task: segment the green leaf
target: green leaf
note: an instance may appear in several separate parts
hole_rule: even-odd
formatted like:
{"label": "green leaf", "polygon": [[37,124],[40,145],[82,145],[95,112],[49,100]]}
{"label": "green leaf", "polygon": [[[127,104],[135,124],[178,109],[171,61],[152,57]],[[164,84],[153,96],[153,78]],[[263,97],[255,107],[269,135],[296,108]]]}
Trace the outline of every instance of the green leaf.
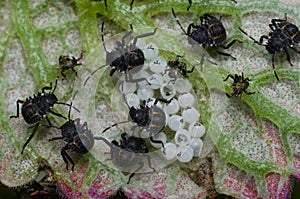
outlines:
{"label": "green leaf", "polygon": [[[172,7],[184,28],[191,23],[199,23],[199,16],[207,12],[221,17],[228,34],[227,44],[234,39],[242,41],[223,51],[232,54],[237,60],[218,55],[208,50],[217,67],[206,61],[201,72],[200,67],[189,77],[197,98],[201,119],[207,130],[202,156],[194,159],[188,167],[194,168],[206,156],[212,157],[219,172],[215,177],[217,191],[237,197],[243,196],[243,190],[236,191],[222,182],[232,164],[247,176],[246,180],[241,182],[246,186],[250,179],[255,182],[256,197],[270,196],[269,176],[274,176],[279,182],[285,184],[290,174],[300,173],[299,131],[300,127],[300,70],[299,54],[289,50],[293,67],[286,60],[284,51],[276,54],[275,65],[280,81],[275,80],[272,67],[271,56],[264,47],[256,44],[239,31],[239,26],[258,41],[261,35],[267,35],[271,31],[268,25],[273,18],[282,18],[286,12],[289,20],[300,26],[300,4],[296,1],[280,0],[264,1],[229,1],[213,0],[194,1],[191,10],[187,12],[188,1],[171,0],[151,1],[135,1],[132,10],[129,9],[130,1],[110,0],[106,9],[103,1],[98,2],[85,0],[67,1],[31,0],[17,1],[1,1],[0,7],[0,97],[1,122],[0,127],[0,179],[2,183],[12,187],[26,184],[37,176],[40,160],[46,160],[54,172],[55,180],[65,196],[75,198],[75,193],[88,196],[91,187],[101,186],[100,195],[110,196],[121,187],[131,196],[148,192],[154,196],[159,196],[159,191],[152,192],[145,181],[145,186],[140,186],[138,182],[125,186],[127,177],[102,158],[99,162],[93,155],[94,151],[81,157],[75,156],[76,164],[74,173],[65,170],[65,165],[60,154],[60,149],[64,146],[63,142],[47,142],[51,138],[57,136],[57,129],[40,128],[21,156],[22,147],[32,131],[26,124],[22,117],[9,119],[16,114],[16,99],[24,100],[55,80],[55,76],[60,76],[60,69],[58,65],[58,56],[70,53],[78,58],[82,50],[85,55],[84,66],[78,68],[78,77],[68,71],[66,79],[59,78],[56,95],[63,102],[71,100],[75,91],[80,88],[79,97],[75,97],[74,103],[81,113],[72,112],[73,117],[86,118],[95,135],[99,135],[103,128],[127,116],[116,113],[112,97],[118,78],[112,80],[107,69],[95,74],[96,82],[91,82],[89,86],[82,88],[82,83],[94,69],[105,63],[105,53],[102,48],[101,39],[101,24],[105,20],[105,41],[111,37],[120,40],[121,35],[113,36],[133,26],[135,35],[145,32],[153,31],[155,27],[159,28],[158,32],[147,41],[159,45],[161,56],[170,59],[177,54],[185,56],[185,60],[192,65],[198,62],[202,52],[195,51],[185,44],[186,39],[171,12]],[[222,82],[228,74],[242,74],[251,79],[248,91],[256,93],[252,95],[244,95],[239,99],[226,98],[225,92],[231,92],[231,81]],[[195,185],[184,171],[179,168],[175,161],[170,167],[173,173],[177,173],[187,181],[188,187],[196,187],[193,196],[205,197],[207,187]],[[167,195],[178,194],[186,195],[184,188],[181,193],[171,190],[171,186],[178,178],[170,176],[166,183]],[[151,184],[167,172],[163,169],[154,172]],[[60,105],[55,105],[53,110],[68,115],[68,108]],[[50,120],[60,125],[66,122],[50,115]],[[110,139],[118,139],[119,131],[114,130]],[[107,184],[99,184],[104,178]],[[223,160],[214,157],[221,155]]]}

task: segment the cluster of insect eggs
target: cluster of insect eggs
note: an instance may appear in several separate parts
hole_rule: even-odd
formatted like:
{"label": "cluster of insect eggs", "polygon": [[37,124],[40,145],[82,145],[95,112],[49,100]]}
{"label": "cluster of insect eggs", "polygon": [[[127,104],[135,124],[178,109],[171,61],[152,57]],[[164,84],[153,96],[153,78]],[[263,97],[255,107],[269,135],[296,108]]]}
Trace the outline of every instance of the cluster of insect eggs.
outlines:
{"label": "cluster of insect eggs", "polygon": [[[172,132],[170,137],[174,138],[167,142],[167,137],[164,131],[160,132],[153,137],[156,140],[160,140],[165,144],[163,149],[161,144],[150,142],[154,147],[161,148],[162,154],[167,160],[177,159],[182,162],[189,162],[192,158],[201,154],[203,143],[201,138],[205,133],[205,128],[200,122],[200,114],[196,107],[196,100],[192,90],[192,86],[188,79],[181,76],[173,77],[171,73],[173,69],[169,67],[167,62],[163,57],[159,56],[159,52],[158,47],[154,44],[145,44],[142,39],[138,41],[138,47],[143,50],[146,61],[141,70],[133,74],[133,79],[147,78],[147,81],[133,82],[129,82],[122,78],[119,80],[123,82],[119,84],[119,90],[125,97],[126,103],[128,107],[139,107],[142,102],[146,100],[146,105],[150,107],[154,105],[155,99],[159,98],[171,101],[168,103],[164,103],[160,102],[156,105],[163,110],[166,116],[166,121],[161,121],[165,123],[165,129],[168,128],[168,135]],[[146,137],[147,132],[144,133]]]}

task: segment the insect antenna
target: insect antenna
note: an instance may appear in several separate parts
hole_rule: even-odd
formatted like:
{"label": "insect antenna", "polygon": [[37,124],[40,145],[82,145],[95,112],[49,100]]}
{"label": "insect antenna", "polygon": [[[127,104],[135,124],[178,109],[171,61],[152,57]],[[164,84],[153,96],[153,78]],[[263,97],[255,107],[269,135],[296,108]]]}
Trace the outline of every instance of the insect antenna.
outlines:
{"label": "insect antenna", "polygon": [[102,132],[103,133],[110,129],[111,128],[117,126],[117,125],[127,123],[132,121],[128,120],[125,120],[127,121],[120,121],[122,122],[115,123],[112,125],[104,129]]}
{"label": "insect antenna", "polygon": [[[110,129],[111,128],[112,128],[120,124],[122,124],[132,122],[131,120],[126,120],[124,121],[120,121],[122,122],[115,123],[108,127],[103,130],[102,133],[103,133]],[[129,104],[128,104],[125,96],[123,94],[123,97],[125,101],[128,108],[130,109],[130,108]],[[122,92],[123,90],[123,81],[122,83]]]}
{"label": "insect antenna", "polygon": [[187,7],[187,11],[189,11],[189,10],[192,5],[192,0],[188,0],[189,6]]}
{"label": "insect antenna", "polygon": [[97,140],[101,140],[106,143],[109,147],[113,147],[112,143],[111,143],[106,139],[102,137],[95,136],[94,139]]}
{"label": "insect antenna", "polygon": [[75,110],[80,113],[80,110],[77,108],[73,106],[71,105],[73,104],[70,104],[62,102],[56,102],[56,104],[59,104],[69,106],[71,109],[71,107]]}
{"label": "insect antenna", "polygon": [[[101,38],[103,47],[106,53],[110,53],[107,51],[106,45],[105,47],[104,36],[104,22],[102,22],[101,29]],[[91,74],[84,82],[84,86],[86,85],[88,81],[91,77],[92,76],[99,70],[108,65],[109,64],[105,64],[99,67],[91,73]]]}
{"label": "insect antenna", "polygon": [[242,29],[239,27],[239,30],[248,37],[252,40],[257,44],[259,45],[266,46],[266,44],[264,44],[258,41],[247,33]]}
{"label": "insect antenna", "polygon": [[189,35],[187,33],[182,26],[179,20],[177,18],[174,10],[172,7],[172,13],[174,17],[176,20],[177,24],[178,24],[185,35]]}
{"label": "insect antenna", "polygon": [[90,78],[99,70],[108,65],[106,64],[104,65],[103,65],[99,67],[91,73],[91,75],[85,80],[84,85],[85,86]]}
{"label": "insect antenna", "polygon": [[[55,91],[57,87],[58,77],[56,77],[55,82],[54,88],[53,88],[52,92],[49,93],[52,94],[55,92]],[[52,82],[50,85],[50,88],[52,88]],[[43,88],[42,91],[43,93]]]}
{"label": "insect antenna", "polygon": [[101,27],[101,36],[103,47],[106,53],[108,53],[108,52],[105,45],[104,40],[104,22],[103,20]]}

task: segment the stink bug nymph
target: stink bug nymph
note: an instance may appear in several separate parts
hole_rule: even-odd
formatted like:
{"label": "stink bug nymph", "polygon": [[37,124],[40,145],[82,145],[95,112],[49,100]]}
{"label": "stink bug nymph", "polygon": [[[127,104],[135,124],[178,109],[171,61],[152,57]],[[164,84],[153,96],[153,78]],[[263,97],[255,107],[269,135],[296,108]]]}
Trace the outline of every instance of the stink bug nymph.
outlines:
{"label": "stink bug nymph", "polygon": [[131,30],[126,32],[121,41],[116,43],[117,45],[115,49],[110,52],[107,50],[104,41],[104,21],[102,24],[102,41],[103,47],[106,53],[106,64],[99,67],[95,70],[92,73],[85,81],[84,84],[85,85],[91,76],[99,70],[104,67],[108,65],[111,67],[110,76],[111,76],[117,71],[125,73],[125,80],[130,82],[134,82],[147,81],[147,78],[133,79],[131,75],[137,72],[143,67],[145,61],[145,57],[143,51],[136,46],[138,39],[150,36],[156,33],[157,28],[152,32],[139,35],[133,38],[133,42],[129,44],[126,44],[125,39],[133,33],[133,28],[131,24],[130,26]]}
{"label": "stink bug nymph", "polygon": [[128,121],[125,121],[113,124],[112,126],[106,128],[103,132],[104,132],[111,128],[112,127],[116,126],[121,123],[129,122],[131,121],[135,123],[137,127],[141,130],[145,130],[149,135],[151,142],[161,144],[164,150],[164,143],[160,140],[156,140],[152,137],[154,136],[161,132],[164,128],[166,124],[166,117],[165,113],[161,108],[157,106],[158,101],[161,101],[165,103],[171,102],[163,99],[157,98],[151,106],[147,105],[145,100],[142,105],[139,107],[135,107],[133,106],[129,107],[129,112]]}
{"label": "stink bug nymph", "polygon": [[40,199],[57,198],[59,197],[57,191],[56,193],[57,188],[55,184],[57,182],[56,181],[53,177],[54,172],[45,160],[43,160],[39,163],[38,174],[33,181],[28,183],[28,184],[20,186],[15,189],[17,199]]}
{"label": "stink bug nymph", "polygon": [[64,71],[67,70],[71,69],[71,70],[75,72],[76,76],[77,75],[77,71],[74,68],[77,66],[79,66],[83,64],[79,62],[83,57],[83,52],[82,52],[79,58],[75,58],[74,56],[65,55],[61,55],[59,58],[59,65],[61,68],[61,74],[65,79],[65,76]]}
{"label": "stink bug nymph", "polygon": [[[196,44],[200,44],[205,49],[209,47],[213,47],[214,50],[219,54],[225,56],[229,56],[236,60],[236,58],[232,56],[232,55],[218,50],[217,47],[222,47],[220,48],[226,49],[230,48],[235,42],[239,42],[241,41],[235,39],[225,46],[224,43],[227,37],[227,34],[225,28],[222,23],[221,20],[221,16],[219,19],[215,17],[208,14],[203,14],[205,15],[200,16],[200,23],[199,25],[195,25],[194,23],[189,24],[187,31],[183,28],[180,22],[177,18],[174,10],[172,7],[172,11],[174,18],[175,18],[177,23],[180,27],[183,33],[188,36],[188,40],[189,44],[193,45]],[[203,61],[202,59],[201,62]]]}
{"label": "stink bug nymph", "polygon": [[168,73],[169,77],[176,79],[181,77],[183,78],[187,78],[188,74],[188,73],[192,73],[194,70],[195,66],[193,66],[191,70],[188,70],[187,68],[187,64],[184,62],[179,61],[179,58],[181,58],[184,56],[177,55],[175,61],[168,61],[168,65],[170,68],[166,70]]}
{"label": "stink bug nymph", "polygon": [[93,136],[92,132],[91,131],[87,126],[87,122],[81,123],[79,118],[72,120],[70,118],[71,111],[71,107],[70,106],[68,117],[68,121],[61,126],[59,127],[54,126],[50,126],[61,130],[62,136],[49,139],[49,141],[52,141],[62,139],[64,140],[66,144],[61,150],[61,155],[66,165],[66,169],[68,170],[68,162],[70,162],[72,166],[72,170],[74,170],[75,163],[66,151],[69,150],[75,153],[80,154],[84,154],[90,151],[94,145],[94,140],[99,138]]}
{"label": "stink bug nymph", "polygon": [[271,24],[269,24],[269,26],[273,31],[277,29],[281,29],[285,34],[289,35],[290,39],[294,41],[295,43],[299,43],[300,41],[300,33],[299,28],[295,25],[287,21],[287,15],[285,12],[285,19],[273,19],[271,20]]}
{"label": "stink bug nymph", "polygon": [[250,79],[248,78],[244,78],[244,74],[242,72],[242,75],[235,74],[234,76],[230,74],[223,80],[226,81],[230,78],[234,81],[232,85],[233,92],[230,94],[226,93],[227,96],[230,97],[241,97],[242,94],[245,93],[248,95],[254,94],[256,92],[249,92],[246,90],[249,86],[249,83]]}
{"label": "stink bug nymph", "polygon": [[[287,22],[287,18],[285,15],[285,19],[273,19],[271,20],[271,24],[269,24],[269,26],[272,31],[271,32],[270,31],[268,36],[266,35],[262,35],[258,41],[251,36],[246,33],[243,29],[239,28],[241,32],[247,36],[257,44],[263,46],[265,46],[266,50],[271,54],[272,54],[272,67],[274,71],[274,75],[279,82],[279,78],[276,72],[274,63],[275,61],[275,53],[283,50],[285,52],[287,61],[289,62],[292,67],[294,65],[291,63],[290,56],[288,50],[289,48],[293,50],[300,55],[300,51],[295,48],[294,46],[295,44],[300,42],[300,37],[299,30],[297,26],[289,22]],[[268,41],[264,44],[264,39]]]}
{"label": "stink bug nymph", "polygon": [[144,158],[147,158],[149,168],[150,168],[154,171],[155,169],[151,166],[151,162],[150,157],[147,153],[148,153],[148,149],[145,141],[141,138],[127,135],[126,133],[122,133],[120,143],[115,140],[114,140],[110,143],[109,141],[104,138],[100,138],[98,139],[103,141],[110,147],[110,151],[111,159],[114,165],[121,169],[125,172],[127,172],[131,173],[128,179],[127,184],[129,184],[132,177],[139,171],[144,167]]}
{"label": "stink bug nymph", "polygon": [[[52,124],[46,114],[49,112],[59,117],[66,119],[66,117],[65,117],[59,113],[52,111],[52,108],[54,104],[61,104],[69,106],[71,105],[62,102],[58,102],[58,100],[55,94],[54,94],[57,84],[57,79],[56,77],[55,85],[52,91],[52,83],[50,83],[50,86],[43,87],[41,92],[38,93],[32,97],[28,97],[25,101],[23,100],[17,100],[16,105],[17,103],[17,115],[15,116],[10,116],[10,118],[18,118],[19,116],[19,104],[22,104],[21,111],[22,117],[24,118],[25,122],[31,125],[33,125],[34,128],[31,134],[25,143],[22,148],[21,154],[23,154],[25,148],[28,144],[34,135],[43,117],[45,117],[50,126]],[[47,94],[46,92],[47,90],[51,91]]]}

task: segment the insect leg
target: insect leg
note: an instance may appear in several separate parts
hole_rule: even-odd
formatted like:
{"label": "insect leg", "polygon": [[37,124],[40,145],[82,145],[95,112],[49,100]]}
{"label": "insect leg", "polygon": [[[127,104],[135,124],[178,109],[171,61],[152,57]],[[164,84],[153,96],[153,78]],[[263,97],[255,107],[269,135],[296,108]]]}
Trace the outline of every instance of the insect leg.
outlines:
{"label": "insect leg", "polygon": [[25,148],[28,144],[34,135],[39,125],[39,123],[37,123],[34,127],[34,128],[31,134],[27,140],[26,141],[22,148],[21,154],[23,154]]}
{"label": "insect leg", "polygon": [[292,67],[293,65],[291,62],[289,53],[287,49],[288,48],[284,48],[285,54],[286,52],[287,60],[290,64]]}
{"label": "insect leg", "polygon": [[255,92],[249,92],[244,89],[243,88],[243,92],[247,94],[248,95],[255,94]]}
{"label": "insect leg", "polygon": [[186,55],[182,54],[184,55],[176,55],[176,62],[178,62],[180,57],[181,58],[182,58]]}
{"label": "insect leg", "polygon": [[149,168],[150,168],[154,171],[156,170],[152,167],[151,162],[150,156],[148,154],[144,155],[147,157],[148,164]]}
{"label": "insect leg", "polygon": [[65,79],[66,77],[64,73],[64,71],[67,69],[63,68],[61,71],[61,74]]}
{"label": "insect leg", "polygon": [[155,34],[157,30],[157,28],[155,28],[153,32],[149,32],[141,35],[139,35],[134,38],[133,45],[135,46],[137,42],[137,39],[146,37],[151,36]]}
{"label": "insect leg", "polygon": [[[75,71],[74,67],[71,67],[72,71],[74,71],[76,76],[78,76],[78,74],[76,70]],[[76,66],[83,65],[81,64],[76,64]]]}
{"label": "insect leg", "polygon": [[236,39],[234,39],[234,40],[230,42],[230,43],[225,46],[224,45],[220,45],[220,47],[222,47],[224,49],[228,49],[229,48],[236,42],[242,43],[242,42]]}
{"label": "insect leg", "polygon": [[275,58],[275,54],[276,53],[272,54],[272,67],[274,71],[274,74],[277,80],[279,81],[279,78],[275,69],[275,64],[274,66]]}
{"label": "insect leg", "polygon": [[[187,34],[184,30],[184,32],[188,37],[191,33],[191,28],[195,28],[196,26],[192,23],[190,24],[189,25],[187,29]],[[183,29],[182,28],[182,30],[183,30]]]}
{"label": "insect leg", "polygon": [[49,142],[57,140],[63,139],[63,137],[54,137],[50,139],[48,139]]}
{"label": "insect leg", "polygon": [[94,137],[95,140],[100,140],[104,142],[110,147],[112,147],[112,145],[109,141],[102,137]]}
{"label": "insect leg", "polygon": [[[133,28],[132,24],[130,24],[130,28],[131,30],[126,32],[126,33],[122,38],[122,46],[125,46],[126,45],[125,40],[126,37],[130,36],[133,32]],[[134,44],[135,46],[135,43]]]}
{"label": "insect leg", "polygon": [[[224,56],[228,56],[234,59],[237,59],[231,55],[231,54],[219,51],[220,50],[215,49],[215,51],[219,54]],[[221,47],[222,47],[222,46],[221,45]]]}
{"label": "insect leg", "polygon": [[150,141],[157,144],[161,144],[164,151],[165,151],[164,143],[160,140],[155,140],[153,139],[153,135],[152,134],[154,133],[151,133],[150,136]]}
{"label": "insect leg", "polygon": [[42,88],[42,93],[45,93],[45,90],[51,90],[52,88],[52,83],[50,83],[50,86],[46,86]]}
{"label": "insect leg", "polygon": [[260,38],[259,43],[255,42],[258,43],[256,44],[263,45],[263,41],[264,39],[268,40],[269,39],[267,35],[262,35]]}
{"label": "insect leg", "polygon": [[68,119],[66,117],[59,113],[57,113],[51,110],[48,111],[54,115],[58,116],[59,117],[63,117],[61,118]]}
{"label": "insect leg", "polygon": [[[200,18],[201,24],[204,20],[208,20],[216,18],[212,16],[206,13],[207,14],[202,15]],[[222,16],[221,15],[221,17],[222,17]]]}
{"label": "insect leg", "polygon": [[[55,84],[53,89],[51,93],[54,93],[57,87],[58,77],[56,77],[55,80]],[[43,93],[45,91],[43,90],[48,90],[47,87],[44,87],[42,90]],[[50,83],[50,87],[48,88],[52,89],[52,83]]]}
{"label": "insect leg", "polygon": [[[271,23],[269,26],[273,25],[276,26],[276,23],[279,22],[286,22],[287,20],[287,15],[285,12],[285,19],[272,19],[271,21],[272,25]],[[271,27],[271,29],[272,29],[272,28]]]}
{"label": "insect leg", "polygon": [[229,77],[233,79],[234,81],[234,76],[230,74],[222,81],[227,81]]}
{"label": "insect leg", "polygon": [[131,0],[130,6],[130,10],[132,10],[132,5],[133,7],[134,0]]}
{"label": "insect leg", "polygon": [[145,78],[143,78],[133,79],[132,73],[131,75],[130,72],[126,72],[128,73],[125,73],[125,80],[126,82],[137,83],[143,81],[145,81],[149,84],[148,80]]}
{"label": "insect leg", "polygon": [[171,102],[171,100],[168,100],[160,98],[156,98],[154,104],[155,106],[159,101],[162,102],[163,102],[167,104]]}
{"label": "insect leg", "polygon": [[195,65],[194,65],[191,70],[186,70],[186,73],[192,73],[194,71],[195,67]]}
{"label": "insect leg", "polygon": [[74,171],[74,166],[75,166],[74,162],[71,158],[66,151],[67,150],[69,149],[69,146],[67,145],[61,149],[61,154],[65,163],[66,163],[66,168],[68,171],[68,159],[71,164],[72,166],[72,171]]}
{"label": "insect leg", "polygon": [[17,100],[16,104],[17,106],[17,115],[15,116],[10,116],[10,118],[18,118],[19,116],[19,106],[20,102],[22,104],[25,102],[22,100]]}
{"label": "insect leg", "polygon": [[135,174],[137,172],[141,169],[143,168],[144,164],[143,162],[139,162],[138,164],[141,165],[132,173],[131,174],[129,177],[128,182],[127,180],[127,184],[129,184],[131,179]]}

